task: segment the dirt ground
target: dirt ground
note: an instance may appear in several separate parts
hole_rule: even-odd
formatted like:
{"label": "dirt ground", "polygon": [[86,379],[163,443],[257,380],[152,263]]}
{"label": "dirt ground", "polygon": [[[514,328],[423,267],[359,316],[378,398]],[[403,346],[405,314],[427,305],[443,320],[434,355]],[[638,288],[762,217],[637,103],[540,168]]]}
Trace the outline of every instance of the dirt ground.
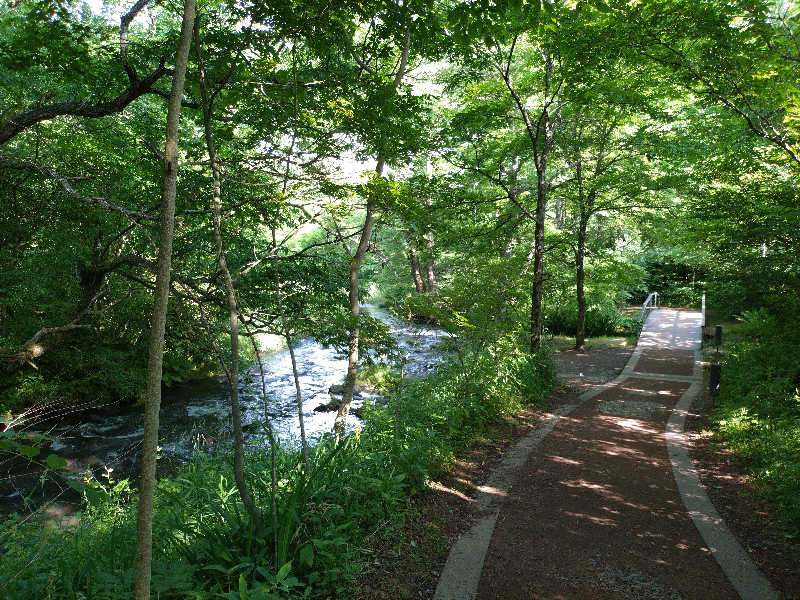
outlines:
{"label": "dirt ground", "polygon": [[633,352],[633,347],[625,348],[593,348],[580,352],[573,350],[566,350],[554,353],[559,377],[563,382],[577,390],[581,393],[595,386],[612,380],[619,375]]}
{"label": "dirt ground", "polygon": [[[452,545],[474,522],[476,488],[482,484],[508,448],[535,426],[541,411],[528,409],[516,417],[496,426],[489,437],[476,444],[422,494],[412,499],[404,528],[395,534],[364,550],[371,557],[358,582],[358,600],[432,598],[442,569]],[[701,411],[689,419],[688,429],[692,432],[693,452],[703,481],[716,507],[765,575],[785,599],[800,598],[800,547],[784,537],[767,503],[756,495],[730,456],[718,449],[701,433],[705,418]],[[698,597],[683,584],[676,585],[660,581],[658,573],[659,558],[651,550],[658,547],[658,531],[652,537],[611,552],[629,558],[639,556],[640,568],[630,568],[630,561],[623,563],[594,550],[579,548],[584,571],[573,575],[563,591],[574,597],[575,593],[590,593],[592,598],[695,598],[730,597],[731,590],[726,583],[691,577],[706,592]],[[560,378],[569,385],[550,394],[550,409],[577,402],[580,393],[616,377],[623,368],[633,348],[596,348],[584,352],[564,351],[555,354]],[[532,525],[546,519],[545,485],[537,481],[538,491],[533,500],[520,495],[520,518],[530,512]],[[641,432],[634,444],[657,444],[664,434],[659,414],[650,434]],[[684,527],[687,523],[675,518],[681,507],[665,506],[660,508],[668,527]],[[484,584],[482,597],[509,598],[562,597],[554,580],[553,593],[542,596],[524,595],[499,596]],[[668,477],[658,481],[653,496],[644,500],[655,505],[659,502],[658,488],[673,485]],[[487,570],[492,571],[492,560],[518,560],[520,555],[502,558],[504,550],[487,557]],[[602,529],[602,522],[576,518],[576,523]],[[689,561],[682,566],[696,573],[704,572]],[[623,501],[612,510],[629,510]],[[509,538],[513,537],[514,523],[508,523]],[[614,434],[614,424],[609,421],[609,435]],[[686,529],[684,537],[689,538],[695,533]],[[559,565],[556,561],[550,560],[551,570]],[[585,449],[584,460],[593,454]],[[548,561],[546,552],[538,559]],[[543,566],[535,571],[544,576]],[[569,431],[560,434],[569,438]]]}

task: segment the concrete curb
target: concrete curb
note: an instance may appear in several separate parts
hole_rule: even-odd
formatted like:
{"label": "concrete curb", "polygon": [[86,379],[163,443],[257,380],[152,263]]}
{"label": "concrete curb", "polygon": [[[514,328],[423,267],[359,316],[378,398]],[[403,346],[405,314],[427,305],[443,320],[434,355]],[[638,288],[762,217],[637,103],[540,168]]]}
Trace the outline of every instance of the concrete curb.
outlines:
{"label": "concrete curb", "polygon": [[471,529],[459,538],[451,550],[436,589],[434,600],[472,600],[476,598],[485,559],[498,517],[501,505],[511,488],[511,480],[515,472],[524,465],[531,453],[559,422],[587,401],[630,378],[639,378],[687,382],[692,384],[679,400],[666,425],[666,445],[676,483],[682,500],[698,531],[726,576],[743,600],[777,600],[780,596],[758,570],[713,506],[701,485],[688,451],[689,445],[684,432],[685,420],[693,402],[702,389],[702,374],[701,351],[696,349],[692,376],[674,376],[634,372],[645,346],[638,345],[622,372],[613,380],[580,395],[578,404],[564,406],[545,417],[532,432],[520,439],[490,476],[477,497],[477,505],[481,515]]}
{"label": "concrete curb", "polygon": [[698,531],[726,576],[743,600],[765,600],[778,599],[779,595],[759,571],[714,507],[703,488],[688,449],[689,445],[684,431],[686,418],[695,400],[702,391],[702,366],[700,361],[701,351],[695,351],[694,382],[679,400],[666,426],[666,443],[674,477],[682,500]]}

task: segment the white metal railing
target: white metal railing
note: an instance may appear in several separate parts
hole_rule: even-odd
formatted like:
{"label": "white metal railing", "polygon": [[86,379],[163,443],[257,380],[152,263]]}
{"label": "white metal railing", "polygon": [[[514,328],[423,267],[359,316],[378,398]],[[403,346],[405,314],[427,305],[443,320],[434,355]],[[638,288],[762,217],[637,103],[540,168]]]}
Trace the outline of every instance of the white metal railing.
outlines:
{"label": "white metal railing", "polygon": [[638,322],[640,328],[642,327],[646,319],[649,310],[658,309],[658,299],[659,295],[658,292],[651,292],[642,306],[639,317]]}
{"label": "white metal railing", "polygon": [[703,293],[701,303],[701,328],[705,329],[706,323],[706,295],[707,294]]}

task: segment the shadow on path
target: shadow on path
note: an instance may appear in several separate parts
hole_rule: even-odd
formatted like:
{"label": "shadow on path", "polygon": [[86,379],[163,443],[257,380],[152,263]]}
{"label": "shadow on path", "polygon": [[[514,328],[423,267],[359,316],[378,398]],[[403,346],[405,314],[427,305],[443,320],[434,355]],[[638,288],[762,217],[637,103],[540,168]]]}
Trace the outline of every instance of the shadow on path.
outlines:
{"label": "shadow on path", "polygon": [[683,420],[701,384],[701,372],[697,358],[701,336],[699,313],[663,309],[652,312],[628,365],[616,380],[581,395],[581,404],[564,407],[546,419],[510,453],[513,457],[491,477],[478,500],[483,515],[472,529],[454,545],[436,591],[435,600],[594,599],[765,599],[777,597],[719,518],[700,487],[684,444]]}

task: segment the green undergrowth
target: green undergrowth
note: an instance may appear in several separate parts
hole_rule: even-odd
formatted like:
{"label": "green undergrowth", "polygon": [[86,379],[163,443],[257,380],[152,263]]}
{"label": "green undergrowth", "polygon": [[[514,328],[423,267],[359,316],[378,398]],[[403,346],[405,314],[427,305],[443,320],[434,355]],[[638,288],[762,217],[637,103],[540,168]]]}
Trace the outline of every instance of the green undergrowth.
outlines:
{"label": "green undergrowth", "polygon": [[[591,304],[587,307],[585,323],[585,334],[589,337],[612,336],[629,336],[635,334],[637,327],[637,320],[635,316],[626,314],[618,309],[614,303],[606,302]],[[557,335],[574,335],[577,328],[577,304],[573,300],[553,307],[545,311],[544,318],[544,326],[551,333]]]}
{"label": "green undergrowth", "polygon": [[800,538],[800,391],[800,363],[797,352],[800,341],[800,332],[797,327],[786,327],[787,321],[763,310],[746,313],[736,332],[739,341],[726,344],[726,352],[723,364],[718,408],[713,419],[715,436],[740,457],[757,487],[765,495],[775,502],[787,526],[787,537]]}
{"label": "green undergrowth", "polygon": [[[598,336],[585,339],[585,349],[591,349],[624,348],[630,348],[635,347],[638,339],[636,335],[628,335],[624,336]],[[571,350],[575,348],[575,340],[574,336],[557,335],[552,337],[551,342],[553,349],[558,351],[565,350]]]}
{"label": "green undergrowth", "polygon": [[[440,472],[460,450],[483,435],[489,425],[531,403],[540,402],[557,380],[549,351],[531,357],[506,338],[478,351],[462,353],[462,363],[445,367],[426,379],[396,382],[388,406],[366,405],[364,427],[338,444],[330,437],[323,437],[312,451],[309,476],[297,451],[282,449],[278,455],[277,531],[272,527],[270,451],[263,449],[250,450],[246,459],[247,479],[263,518],[257,530],[239,500],[228,458],[198,455],[175,475],[158,482],[154,513],[153,597],[163,600],[178,598],[210,599],[349,598],[366,549],[378,541],[399,535],[409,497],[424,487],[426,480]],[[3,525],[0,535],[0,597],[22,600],[111,600],[129,598],[133,588],[136,517],[135,495],[126,483],[94,483],[93,492],[77,526],[51,530],[14,516]],[[277,536],[279,553],[276,560],[273,541]],[[379,369],[371,377],[386,379]]]}

